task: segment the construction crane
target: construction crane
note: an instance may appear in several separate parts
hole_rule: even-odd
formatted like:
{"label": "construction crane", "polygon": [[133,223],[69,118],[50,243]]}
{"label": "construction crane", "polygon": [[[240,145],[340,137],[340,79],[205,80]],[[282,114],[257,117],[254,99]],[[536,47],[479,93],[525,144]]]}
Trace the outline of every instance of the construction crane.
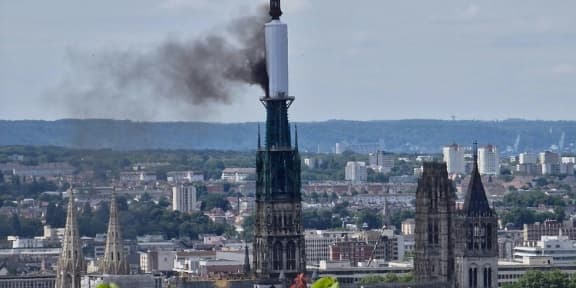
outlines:
{"label": "construction crane", "polygon": [[370,267],[371,263],[373,262],[376,251],[384,235],[384,233],[386,229],[386,225],[383,225],[381,229],[380,234],[374,246],[369,259],[367,263],[367,267]]}

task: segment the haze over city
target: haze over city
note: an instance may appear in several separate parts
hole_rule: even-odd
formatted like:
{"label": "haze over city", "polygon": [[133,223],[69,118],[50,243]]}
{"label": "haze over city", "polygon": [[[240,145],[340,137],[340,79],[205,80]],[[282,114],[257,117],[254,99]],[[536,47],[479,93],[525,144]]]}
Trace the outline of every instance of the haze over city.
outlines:
{"label": "haze over city", "polygon": [[[318,121],[330,119],[366,120],[419,118],[488,120],[514,118],[558,120],[576,120],[573,112],[576,90],[576,17],[576,2],[569,0],[547,2],[532,0],[497,1],[389,1],[367,0],[361,2],[317,0],[291,0],[284,3],[286,14],[283,19],[290,24],[290,93],[298,98],[290,117],[302,121]],[[183,43],[227,30],[232,20],[254,14],[263,0],[238,1],[224,0],[105,1],[85,2],[59,0],[55,1],[0,1],[0,76],[0,119],[109,118],[154,121],[194,120],[224,122],[262,121],[261,107],[257,102],[262,93],[258,87],[241,84],[233,87],[231,100],[200,106],[173,98],[122,91],[117,95],[106,93],[92,95],[89,101],[70,101],[90,83],[97,81],[86,67],[93,61],[105,61],[110,54],[142,55],[157,48],[167,41]]]}

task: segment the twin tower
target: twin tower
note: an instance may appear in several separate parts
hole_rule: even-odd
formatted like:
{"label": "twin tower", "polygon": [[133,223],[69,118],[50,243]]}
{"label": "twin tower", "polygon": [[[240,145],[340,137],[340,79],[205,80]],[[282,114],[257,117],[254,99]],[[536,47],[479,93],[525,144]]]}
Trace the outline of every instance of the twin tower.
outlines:
{"label": "twin tower", "polygon": [[[78,226],[76,219],[76,209],[74,205],[74,195],[72,187],[69,191],[66,226],[65,227],[65,233],[62,244],[62,252],[58,260],[57,267],[55,288],[81,288],[81,277],[86,273],[86,264],[83,255]],[[119,214],[116,202],[115,192],[113,192],[110,207],[110,214],[106,244],[104,256],[99,264],[99,271],[104,275],[124,275],[129,274],[129,269],[124,252],[123,242],[119,220]]]}
{"label": "twin tower", "polygon": [[497,214],[490,208],[478,169],[477,154],[475,146],[473,169],[470,181],[466,193],[463,207],[456,208],[455,201],[456,197],[452,182],[449,179],[445,163],[425,163],[422,176],[419,181],[416,197],[416,213],[414,274],[417,281],[427,283],[435,287],[480,288],[498,288],[497,269],[498,248],[497,235]]}

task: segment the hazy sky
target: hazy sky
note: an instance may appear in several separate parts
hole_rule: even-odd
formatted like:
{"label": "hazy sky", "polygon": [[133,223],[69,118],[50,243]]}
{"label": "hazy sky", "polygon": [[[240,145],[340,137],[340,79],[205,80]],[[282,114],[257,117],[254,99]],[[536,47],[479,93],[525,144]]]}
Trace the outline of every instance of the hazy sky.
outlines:
{"label": "hazy sky", "polygon": [[[330,119],[366,120],[420,118],[448,119],[453,115],[458,119],[480,119],[487,120],[513,118],[576,120],[576,1],[572,0],[371,0],[351,1],[329,0],[283,0],[285,15],[282,19],[289,23],[291,95],[297,96],[289,117],[296,121],[318,121]],[[77,100],[73,108],[63,100],[82,90],[82,63],[87,58],[104,59],[108,51],[147,51],[168,40],[187,41],[214,31],[225,30],[229,19],[251,13],[262,0],[110,0],[88,1],[66,0],[0,0],[0,119],[55,119],[75,117],[151,120],[263,121],[265,113],[257,98],[262,94],[257,87],[238,86],[232,103],[205,107],[190,107],[172,99],[131,95],[129,100],[109,101],[114,97],[93,95],[95,101],[102,101],[111,108],[94,111]]]}

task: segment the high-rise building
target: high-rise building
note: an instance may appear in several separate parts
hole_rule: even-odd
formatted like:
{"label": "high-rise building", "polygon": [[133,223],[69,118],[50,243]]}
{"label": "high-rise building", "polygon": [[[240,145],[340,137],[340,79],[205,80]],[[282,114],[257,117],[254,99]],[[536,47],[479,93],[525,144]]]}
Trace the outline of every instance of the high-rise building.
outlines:
{"label": "high-rise building", "polygon": [[496,147],[492,145],[487,145],[478,149],[478,159],[479,173],[482,175],[499,175],[500,171],[499,161],[499,157],[498,152]]}
{"label": "high-rise building", "polygon": [[75,214],[75,207],[74,203],[75,199],[73,189],[70,187],[68,197],[68,203],[66,224],[64,237],[62,243],[62,253],[58,260],[57,266],[55,288],[81,288],[81,276],[85,273],[86,267],[80,243],[80,237]]}
{"label": "high-rise building", "polygon": [[443,150],[443,159],[446,164],[448,173],[451,174],[461,174],[465,173],[466,164],[464,158],[464,147],[457,144],[451,144],[453,145],[444,146],[442,152]]}
{"label": "high-rise building", "polygon": [[346,163],[345,172],[345,180],[350,181],[354,183],[359,183],[366,182],[367,180],[367,169],[366,164],[365,162],[357,161],[350,161]]}
{"label": "high-rise building", "polygon": [[292,146],[291,131],[288,119],[288,108],[295,99],[288,94],[288,48],[287,25],[279,20],[282,13],[280,6],[280,0],[270,0],[270,11],[271,21],[265,25],[267,68],[269,79],[267,93],[261,100],[267,111],[265,142],[264,147],[261,146],[259,133],[256,160],[256,211],[253,250],[253,271],[259,282],[266,282],[270,279],[292,279],[298,274],[306,271],[305,244],[302,221],[301,190],[301,162],[298,150],[297,133],[294,138],[294,147]]}
{"label": "high-rise building", "polygon": [[379,150],[375,153],[370,153],[369,156],[369,162],[370,168],[371,168],[380,173],[387,173],[391,172],[392,168],[393,168],[395,163],[394,154],[385,152],[380,150]]}
{"label": "high-rise building", "polygon": [[454,232],[453,218],[455,214],[455,190],[453,184],[449,179],[445,163],[424,162],[423,167],[423,172],[418,184],[416,195],[415,236],[414,276],[418,282],[434,282],[453,283],[454,273]]}
{"label": "high-rise building", "polygon": [[455,264],[456,276],[456,287],[498,287],[497,267],[498,251],[497,229],[498,219],[494,210],[490,208],[481,178],[478,165],[478,152],[475,144],[473,155],[474,160],[472,174],[465,197],[464,205],[463,209],[458,211],[458,216],[455,223],[456,227],[456,248],[455,252],[456,258]]}
{"label": "high-rise building", "polygon": [[100,264],[100,273],[108,275],[125,275],[129,274],[129,268],[124,252],[124,246],[119,219],[119,213],[116,201],[116,194],[114,189],[111,200],[110,207],[110,212],[104,257]]}
{"label": "high-rise building", "polygon": [[518,163],[521,164],[537,164],[538,158],[539,157],[535,154],[526,152],[524,153],[520,153],[519,155],[519,159]]}
{"label": "high-rise building", "polygon": [[172,188],[172,211],[179,211],[185,213],[189,213],[197,210],[197,191],[194,185],[188,184],[178,184]]}
{"label": "high-rise building", "polygon": [[542,175],[556,175],[560,174],[561,166],[561,159],[560,154],[549,151],[544,151],[546,152],[542,152],[539,154],[539,158],[541,169],[541,171]]}

